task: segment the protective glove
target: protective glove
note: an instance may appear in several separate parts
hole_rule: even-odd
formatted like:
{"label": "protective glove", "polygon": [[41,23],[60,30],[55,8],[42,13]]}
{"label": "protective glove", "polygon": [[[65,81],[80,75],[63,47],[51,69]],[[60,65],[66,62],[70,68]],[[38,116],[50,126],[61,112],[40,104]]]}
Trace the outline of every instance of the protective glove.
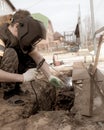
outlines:
{"label": "protective glove", "polygon": [[29,69],[24,73],[23,74],[24,78],[24,82],[26,82],[30,81],[35,80],[38,74],[37,69],[35,68],[31,68],[33,69]]}
{"label": "protective glove", "polygon": [[63,81],[61,81],[58,77],[51,75],[49,78],[49,83],[54,86],[54,87],[59,88],[63,87],[64,84]]}

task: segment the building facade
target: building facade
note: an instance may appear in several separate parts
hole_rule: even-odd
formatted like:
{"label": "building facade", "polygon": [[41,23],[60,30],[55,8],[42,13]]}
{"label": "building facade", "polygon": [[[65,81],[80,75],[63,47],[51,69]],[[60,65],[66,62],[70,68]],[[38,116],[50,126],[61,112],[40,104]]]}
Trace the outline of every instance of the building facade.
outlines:
{"label": "building facade", "polygon": [[12,16],[12,14],[16,9],[9,0],[0,0],[0,26],[4,23],[6,22],[9,23]]}
{"label": "building facade", "polygon": [[0,16],[9,14],[13,13],[16,9],[13,5],[9,0],[0,0]]}

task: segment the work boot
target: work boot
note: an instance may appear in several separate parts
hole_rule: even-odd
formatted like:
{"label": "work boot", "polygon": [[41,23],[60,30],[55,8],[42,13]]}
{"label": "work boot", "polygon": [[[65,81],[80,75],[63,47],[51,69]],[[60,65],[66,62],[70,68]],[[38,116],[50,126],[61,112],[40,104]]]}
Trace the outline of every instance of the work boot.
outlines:
{"label": "work boot", "polygon": [[[10,89],[10,86],[8,87],[9,89],[4,89],[4,96],[3,96],[3,99],[7,100],[7,99],[11,98],[12,96],[14,96],[14,95],[21,95],[23,92],[20,87],[19,84],[16,84],[15,87],[13,86],[13,88]],[[13,84],[14,85],[14,84]]]}

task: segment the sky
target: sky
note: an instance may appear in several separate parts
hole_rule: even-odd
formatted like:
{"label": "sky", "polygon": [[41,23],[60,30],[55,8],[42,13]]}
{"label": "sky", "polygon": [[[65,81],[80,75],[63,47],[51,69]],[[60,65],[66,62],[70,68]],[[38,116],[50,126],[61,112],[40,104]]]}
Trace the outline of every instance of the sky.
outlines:
{"label": "sky", "polygon": [[[61,32],[59,33],[67,32],[75,30],[76,24],[77,24],[78,16],[80,15],[83,22],[85,17],[89,15],[90,17],[90,0],[20,0],[10,0],[12,3],[16,8],[17,9],[26,9],[32,13],[41,13],[46,16],[51,20],[54,31]],[[103,10],[102,12],[100,7],[104,8],[103,7],[101,3],[102,2],[104,6],[104,1],[102,0],[93,0],[94,2],[94,8],[96,8],[95,12],[98,16],[97,15],[97,19],[100,19],[103,15],[104,17],[104,12]],[[104,23],[103,21],[102,24]],[[79,10],[80,8],[80,12]],[[98,11],[99,10],[101,11]]]}

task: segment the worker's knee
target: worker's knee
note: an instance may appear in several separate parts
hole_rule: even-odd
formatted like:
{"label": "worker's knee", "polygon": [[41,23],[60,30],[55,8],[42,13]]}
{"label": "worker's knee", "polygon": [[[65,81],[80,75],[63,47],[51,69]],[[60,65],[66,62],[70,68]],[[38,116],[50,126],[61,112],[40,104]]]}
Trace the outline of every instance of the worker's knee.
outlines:
{"label": "worker's knee", "polygon": [[9,57],[16,58],[17,58],[17,54],[15,50],[16,49],[11,48],[7,48],[7,50],[6,48],[3,56],[3,57],[7,58],[5,57],[11,58]]}
{"label": "worker's knee", "polygon": [[3,56],[1,62],[0,68],[6,71],[7,69],[7,72],[9,68],[9,72],[13,72],[17,70],[18,66],[18,56],[16,52],[13,48],[7,48],[5,51]]}

